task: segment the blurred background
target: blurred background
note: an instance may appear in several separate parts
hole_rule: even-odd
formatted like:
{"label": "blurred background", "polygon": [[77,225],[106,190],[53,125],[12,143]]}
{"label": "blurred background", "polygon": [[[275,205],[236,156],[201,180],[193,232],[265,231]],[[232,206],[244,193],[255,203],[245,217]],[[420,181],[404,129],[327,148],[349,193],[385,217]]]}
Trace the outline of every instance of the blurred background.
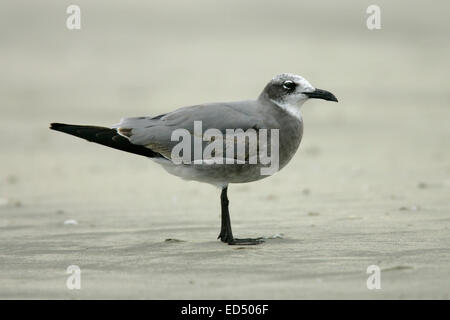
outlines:
{"label": "blurred background", "polygon": [[[0,108],[2,124],[0,131],[0,298],[285,298],[448,298],[450,277],[449,232],[450,151],[449,32],[449,2],[391,1],[195,1],[5,1],[0,3]],[[290,164],[275,176],[251,184],[231,185],[229,192],[234,233],[238,236],[284,235],[261,246],[238,250],[215,241],[220,227],[219,189],[170,176],[149,160],[96,145],[47,129],[50,121],[108,126],[117,123],[121,117],[156,115],[184,106],[207,102],[255,99],[269,80],[283,71],[302,75],[315,86],[331,91],[339,98],[339,104],[311,101],[302,107],[305,127],[302,145]],[[366,287],[366,266],[379,265],[383,273],[382,290],[369,291]],[[82,290],[66,290],[66,267],[75,264],[82,268]],[[73,3],[81,7],[81,30],[66,29],[67,7]],[[381,30],[368,30],[366,8],[373,3],[381,7]]]}

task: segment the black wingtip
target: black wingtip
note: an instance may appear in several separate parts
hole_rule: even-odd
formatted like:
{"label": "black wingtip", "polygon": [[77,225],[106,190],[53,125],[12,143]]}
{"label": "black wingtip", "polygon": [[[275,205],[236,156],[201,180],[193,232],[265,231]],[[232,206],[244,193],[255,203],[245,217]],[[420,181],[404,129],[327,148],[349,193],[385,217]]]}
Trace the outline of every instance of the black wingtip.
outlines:
{"label": "black wingtip", "polygon": [[51,123],[49,129],[61,132],[75,136],[93,142],[116,149],[140,155],[152,158],[161,156],[157,153],[148,148],[141,145],[134,145],[126,138],[118,134],[116,129],[112,128],[96,126],[79,125],[75,125],[59,123]]}
{"label": "black wingtip", "polygon": [[56,130],[60,129],[61,127],[66,126],[66,124],[58,123],[51,123],[49,129]]}

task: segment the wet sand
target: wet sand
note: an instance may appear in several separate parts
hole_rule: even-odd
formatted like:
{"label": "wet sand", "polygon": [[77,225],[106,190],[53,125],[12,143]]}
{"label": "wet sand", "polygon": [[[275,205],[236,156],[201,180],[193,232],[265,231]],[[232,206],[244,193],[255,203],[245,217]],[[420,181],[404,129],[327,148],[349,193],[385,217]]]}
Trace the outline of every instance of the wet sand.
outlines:
{"label": "wet sand", "polygon": [[[228,1],[217,4],[199,0],[198,4],[131,1],[127,6],[101,1],[79,1],[82,11],[82,31],[68,31],[65,27],[65,9],[70,3],[46,1],[33,4],[7,0],[0,11],[0,105],[2,117],[0,165],[0,299],[111,299],[316,299],[411,299],[450,298],[450,126],[448,57],[450,53],[448,3],[442,1],[430,7],[423,3],[408,7],[409,2],[378,2],[382,9],[382,30],[370,31],[365,28],[365,7],[356,1],[307,3],[283,2],[283,10],[277,10],[280,1],[257,6],[255,2]],[[305,130],[301,147],[288,166],[274,176],[255,183],[229,186],[233,231],[237,237],[283,235],[258,247],[227,246],[216,240],[220,226],[220,191],[213,187],[172,177],[146,158],[120,152],[48,130],[49,122],[112,125],[125,116],[157,115],[181,106],[204,102],[255,98],[269,79],[281,71],[303,74],[312,84],[337,94],[339,104],[311,100],[303,106]],[[66,269],[70,264],[81,267],[81,290],[66,289]],[[378,265],[381,269],[381,290],[367,290],[367,266]]]}

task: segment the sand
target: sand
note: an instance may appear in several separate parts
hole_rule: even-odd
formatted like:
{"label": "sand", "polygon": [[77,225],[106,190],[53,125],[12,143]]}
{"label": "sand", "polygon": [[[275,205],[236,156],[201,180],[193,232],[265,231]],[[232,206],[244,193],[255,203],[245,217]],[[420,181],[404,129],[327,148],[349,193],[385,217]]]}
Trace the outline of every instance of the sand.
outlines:
{"label": "sand", "polygon": [[[440,1],[436,4],[377,1],[382,10],[382,30],[368,31],[365,25],[365,4],[358,1],[303,3],[297,1],[245,2],[237,1],[178,3],[128,1],[126,5],[107,1],[77,1],[82,10],[82,30],[70,31],[65,28],[66,8],[71,3],[64,1],[20,2],[3,0],[0,12],[0,108],[2,120],[0,142],[0,299],[53,299],[389,299],[449,299],[450,289],[450,150],[449,39],[448,2]],[[229,186],[231,219],[236,237],[283,235],[256,247],[227,246],[216,240],[220,226],[219,189],[194,182],[186,182],[169,175],[147,159],[109,149],[48,130],[49,122],[112,125],[125,116],[157,115],[180,106],[213,101],[230,101],[256,97],[270,77],[281,72],[301,73],[315,86],[332,91],[341,102],[309,101],[303,108],[305,131],[301,147],[288,166],[274,176],[255,183]],[[81,268],[81,290],[68,290],[66,268],[72,264]],[[381,268],[381,289],[368,290],[366,269],[372,264]]]}

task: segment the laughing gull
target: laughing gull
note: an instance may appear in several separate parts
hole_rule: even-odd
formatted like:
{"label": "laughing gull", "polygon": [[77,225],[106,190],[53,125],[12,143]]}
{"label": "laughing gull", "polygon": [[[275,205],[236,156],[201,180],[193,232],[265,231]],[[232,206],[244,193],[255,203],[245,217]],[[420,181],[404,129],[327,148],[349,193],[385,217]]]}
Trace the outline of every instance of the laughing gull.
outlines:
{"label": "laughing gull", "polygon": [[[242,183],[254,181],[270,176],[261,172],[269,166],[268,162],[250,161],[259,158],[262,148],[276,160],[275,172],[279,170],[287,164],[296,152],[301,141],[303,130],[303,120],[299,107],[310,98],[315,98],[338,102],[337,98],[330,92],[315,88],[302,76],[285,73],[275,77],[269,82],[256,100],[221,103],[211,103],[185,107],[154,117],[142,117],[124,118],[116,126],[106,127],[52,123],[50,128],[113,148],[147,157],[155,161],[170,173],[185,179],[209,183],[221,188],[221,229],[218,239],[231,245],[249,245],[262,243],[264,238],[233,238],[228,207],[229,203],[227,193],[229,183]],[[210,129],[214,129],[216,134],[223,136],[221,143],[229,144],[228,132],[238,129],[247,132],[254,129],[258,135],[257,145],[253,152],[245,150],[243,160],[239,162],[234,151],[230,155],[219,148],[210,153],[212,157],[205,157],[205,153],[197,152],[196,144],[199,140],[201,148],[207,147],[208,142],[212,144],[215,139],[206,139],[203,135]],[[194,146],[194,152],[183,150],[183,161],[175,160],[174,151],[179,145],[179,139],[182,134],[189,134],[188,146]],[[261,139],[263,130],[270,131],[270,144]],[[245,146],[250,149],[249,141],[252,135],[244,136]],[[238,147],[236,138],[232,137],[232,145]],[[269,138],[266,131],[265,137]]]}

